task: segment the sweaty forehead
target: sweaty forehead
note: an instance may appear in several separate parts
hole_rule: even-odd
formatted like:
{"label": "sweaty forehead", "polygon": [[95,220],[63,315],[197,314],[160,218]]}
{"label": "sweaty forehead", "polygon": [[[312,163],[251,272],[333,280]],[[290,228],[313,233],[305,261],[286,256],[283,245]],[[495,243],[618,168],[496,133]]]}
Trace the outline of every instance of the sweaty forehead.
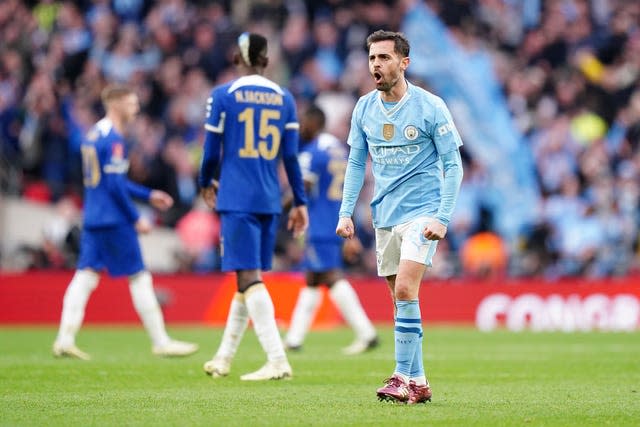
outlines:
{"label": "sweaty forehead", "polygon": [[375,42],[370,45],[369,51],[369,55],[377,56],[378,55],[395,55],[394,46],[394,42],[391,40],[384,40],[382,41]]}

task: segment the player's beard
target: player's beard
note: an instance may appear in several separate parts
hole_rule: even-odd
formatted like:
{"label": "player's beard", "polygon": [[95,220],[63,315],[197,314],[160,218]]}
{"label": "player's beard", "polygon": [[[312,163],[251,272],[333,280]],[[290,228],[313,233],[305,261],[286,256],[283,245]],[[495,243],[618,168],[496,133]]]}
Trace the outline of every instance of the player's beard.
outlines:
{"label": "player's beard", "polygon": [[[394,86],[400,81],[400,76],[396,75],[390,77],[390,79],[386,78],[383,74],[379,72],[374,72],[373,75],[376,86],[376,90],[383,92],[387,92],[391,91]],[[375,81],[376,80],[375,74],[378,73],[381,77],[379,81]]]}

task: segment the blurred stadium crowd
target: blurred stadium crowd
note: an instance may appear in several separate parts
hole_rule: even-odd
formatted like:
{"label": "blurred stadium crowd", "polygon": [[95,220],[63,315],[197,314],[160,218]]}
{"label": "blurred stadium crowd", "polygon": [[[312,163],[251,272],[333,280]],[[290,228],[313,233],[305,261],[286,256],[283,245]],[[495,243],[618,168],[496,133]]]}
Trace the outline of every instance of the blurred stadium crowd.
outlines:
{"label": "blurred stadium crowd", "polygon": [[[432,275],[437,277],[470,276],[610,276],[639,271],[640,189],[640,2],[629,0],[481,0],[382,1],[302,0],[225,1],[141,0],[32,1],[6,0],[0,2],[0,179],[2,193],[58,205],[62,224],[49,233],[47,256],[34,259],[32,267],[71,267],[77,240],[77,212],[82,192],[79,146],[83,133],[100,117],[99,92],[107,81],[132,83],[141,97],[143,112],[135,124],[130,148],[131,178],[146,185],[168,191],[176,200],[175,208],[155,219],[158,224],[174,228],[185,246],[179,256],[183,271],[210,271],[218,268],[217,218],[199,203],[196,179],[203,138],[204,107],[210,88],[233,77],[230,55],[238,33],[248,30],[265,34],[270,41],[268,77],[292,89],[301,110],[314,101],[328,113],[328,131],[346,140],[352,107],[359,96],[373,89],[367,70],[366,35],[377,29],[401,30],[417,8],[428,8],[444,25],[444,35],[466,52],[479,52],[489,57],[499,88],[498,97],[510,113],[529,161],[526,172],[533,176],[535,201],[526,207],[529,214],[514,234],[502,233],[493,204],[484,196],[494,179],[485,159],[492,156],[491,140],[472,151],[466,118],[452,110],[464,141],[465,176],[456,212],[446,240],[440,243]],[[375,273],[372,231],[365,196],[355,218],[365,251],[358,257],[348,260],[351,272]],[[282,233],[277,250],[276,270],[298,269],[301,256],[300,243]],[[416,77],[425,87],[439,94],[433,82]],[[437,64],[438,56],[418,59]],[[412,40],[413,54],[421,41]]]}

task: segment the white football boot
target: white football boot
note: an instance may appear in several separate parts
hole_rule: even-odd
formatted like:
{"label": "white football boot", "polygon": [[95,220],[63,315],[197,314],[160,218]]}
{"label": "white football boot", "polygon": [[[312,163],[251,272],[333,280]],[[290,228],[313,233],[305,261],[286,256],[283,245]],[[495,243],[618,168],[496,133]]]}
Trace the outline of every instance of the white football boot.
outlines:
{"label": "white football boot", "polygon": [[267,380],[290,379],[292,378],[292,369],[287,360],[275,361],[277,362],[267,361],[259,370],[241,376],[240,379],[244,381],[260,381]]}
{"label": "white football boot", "polygon": [[62,347],[58,342],[54,342],[52,350],[54,357],[67,357],[74,358],[87,361],[91,359],[90,355],[83,351],[78,348],[77,346],[73,345],[66,347]]}
{"label": "white football boot", "polygon": [[152,353],[157,356],[164,357],[178,357],[187,356],[196,352],[199,348],[197,344],[175,340],[171,340],[162,346],[154,346],[152,349]]}
{"label": "white football boot", "polygon": [[342,353],[349,356],[356,355],[360,354],[375,348],[379,345],[379,342],[377,336],[369,340],[356,339],[353,343],[346,347],[342,349]]}
{"label": "white football boot", "polygon": [[203,367],[205,372],[215,378],[227,376],[229,374],[231,366],[231,359],[222,357],[214,357],[214,358],[206,362]]}

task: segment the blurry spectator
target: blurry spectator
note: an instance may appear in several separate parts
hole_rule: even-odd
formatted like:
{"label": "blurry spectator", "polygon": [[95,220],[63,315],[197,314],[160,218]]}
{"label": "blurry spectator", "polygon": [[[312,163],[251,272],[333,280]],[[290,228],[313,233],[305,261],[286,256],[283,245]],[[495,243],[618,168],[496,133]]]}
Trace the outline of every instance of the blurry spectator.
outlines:
{"label": "blurry spectator", "polygon": [[507,272],[508,256],[507,248],[501,238],[496,234],[491,232],[485,231],[473,235],[466,240],[461,249],[461,259],[463,274],[470,277],[484,279],[490,279],[501,278],[505,276]]}
{"label": "blurry spectator", "polygon": [[119,18],[124,22],[131,21],[138,23],[142,20],[145,12],[148,7],[150,2],[143,0],[113,0],[112,2],[114,11]]}
{"label": "blurry spectator", "polygon": [[22,167],[30,171],[39,173],[49,186],[54,201],[64,194],[69,165],[67,162],[68,158],[66,132],[64,121],[58,108],[53,80],[49,76],[43,73],[37,73],[32,80],[25,96],[26,112],[19,139],[23,162]]}
{"label": "blurry spectator", "polygon": [[343,60],[339,43],[339,37],[338,30],[330,18],[330,16],[323,16],[317,17],[313,25],[313,32],[316,45],[316,51],[314,56],[319,63],[319,67],[322,71],[326,80],[331,82],[336,86],[343,71]]}
{"label": "blurry spectator", "polygon": [[55,24],[56,29],[56,33],[60,35],[64,56],[64,61],[62,65],[63,73],[63,78],[69,81],[73,81],[79,75],[92,43],[92,37],[80,10],[72,1],[63,2],[58,12]]}
{"label": "blurry spectator", "polygon": [[33,15],[37,22],[39,29],[49,34],[52,31],[60,9],[61,5],[57,2],[53,0],[42,0],[36,5],[33,10]]}
{"label": "blurry spectator", "polygon": [[[327,112],[328,130],[343,139],[347,135],[351,110],[357,98],[373,89],[362,41],[374,29],[398,30],[409,5],[426,5],[438,15],[448,38],[462,44],[470,68],[480,56],[490,58],[514,125],[523,133],[524,154],[531,155],[533,172],[540,191],[536,214],[513,236],[499,235],[507,249],[509,272],[516,275],[618,275],[639,269],[638,238],[640,219],[640,2],[618,0],[493,0],[302,1],[240,1],[190,2],[183,0],[94,0],[90,2],[4,0],[0,7],[0,190],[51,202],[80,194],[78,146],[87,127],[102,113],[98,95],[107,82],[124,80],[134,86],[142,102],[142,114],[134,126],[130,174],[133,179],[167,191],[177,200],[174,209],[155,220],[171,227],[192,211],[195,173],[202,145],[201,116],[210,87],[235,77],[228,49],[241,31],[259,30],[269,36],[272,64],[265,72],[276,81],[290,86],[300,106],[317,103]],[[446,247],[438,249],[447,267],[432,273],[442,278],[462,273],[462,249],[479,231],[501,233],[491,187],[493,182],[518,178],[493,175],[486,162],[487,151],[472,147],[471,138],[462,137],[469,142],[465,151],[466,173]],[[369,273],[376,271],[367,206],[372,184],[368,177],[354,218],[365,250],[349,267],[353,271]],[[300,248],[287,237],[279,245],[279,268],[296,268]],[[466,108],[451,108],[462,133],[467,127]],[[415,65],[422,51],[418,46],[411,53]],[[456,66],[449,62],[430,65],[444,67]],[[477,89],[466,85],[465,92],[474,93]]]}
{"label": "blurry spectator", "polygon": [[216,214],[209,209],[201,198],[197,198],[192,209],[179,220],[176,225],[176,232],[182,244],[182,250],[176,254],[180,262],[180,270],[184,272],[190,271],[203,272],[220,269],[220,256],[219,252],[220,240],[219,236],[220,232],[220,223]]}
{"label": "blurry spectator", "polygon": [[81,222],[80,211],[73,200],[69,198],[62,198],[56,204],[56,217],[46,225],[43,230],[43,241],[42,248],[48,268],[71,269],[75,267],[80,247]]}
{"label": "blurry spectator", "polygon": [[550,267],[556,264],[558,257],[558,253],[551,241],[551,235],[552,231],[550,225],[546,222],[542,222],[533,225],[531,230],[523,234],[521,245],[519,249],[521,254],[514,262],[511,269],[512,273],[518,276],[534,276],[543,277],[549,274]]}
{"label": "blurry spectator", "polygon": [[300,73],[303,62],[313,54],[313,45],[312,36],[309,29],[309,24],[307,18],[302,14],[297,13],[289,16],[282,31],[281,42],[285,60],[292,75],[296,75]]}
{"label": "blurry spectator", "polygon": [[42,239],[40,245],[21,244],[9,256],[13,264],[13,268],[20,269],[74,269],[79,254],[81,229],[81,222],[80,211],[72,198],[62,198],[55,205],[55,216],[42,227]]}
{"label": "blurry spectator", "polygon": [[217,34],[216,29],[210,22],[204,20],[198,22],[194,29],[193,38],[193,46],[183,54],[183,60],[186,65],[191,67],[196,66],[205,73],[208,80],[212,82],[216,81],[220,72],[231,65],[225,43],[226,41]]}
{"label": "blurry spectator", "polygon": [[100,66],[105,77],[110,81],[125,82],[129,82],[134,74],[153,70],[159,65],[160,59],[160,53],[153,45],[145,46],[139,36],[138,28],[135,24],[129,23],[120,28],[116,41],[100,58]]}

